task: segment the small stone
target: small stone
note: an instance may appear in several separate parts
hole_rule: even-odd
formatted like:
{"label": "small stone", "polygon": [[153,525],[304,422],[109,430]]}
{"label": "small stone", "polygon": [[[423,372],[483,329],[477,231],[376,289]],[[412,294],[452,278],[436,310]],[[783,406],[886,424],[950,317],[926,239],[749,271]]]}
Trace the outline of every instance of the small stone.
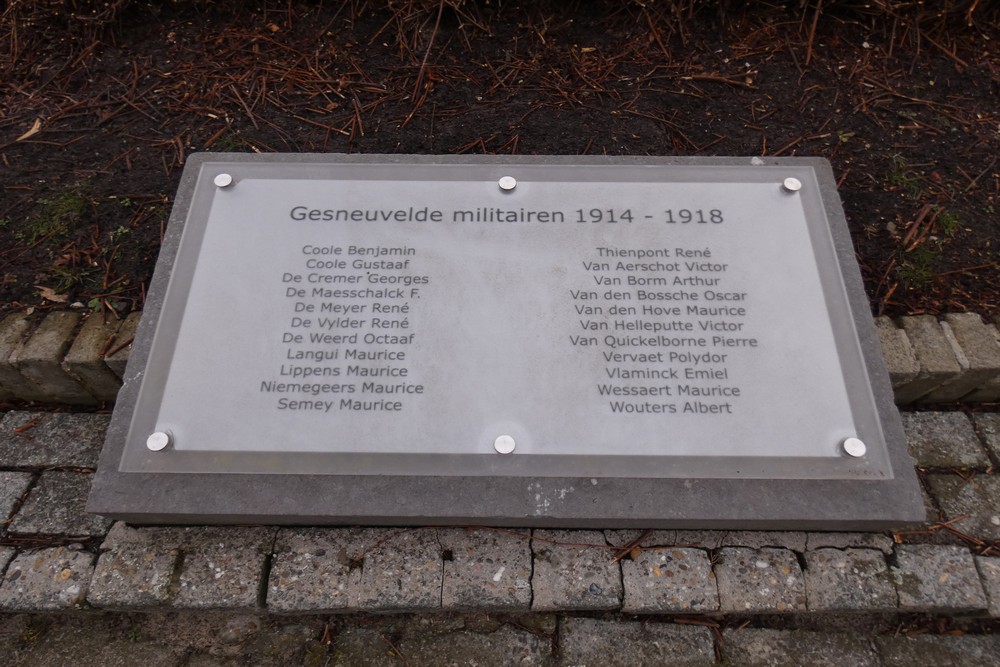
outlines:
{"label": "small stone", "polygon": [[661,547],[649,549],[643,549],[631,559],[624,559],[621,563],[624,581],[624,598],[622,610],[631,613],[660,613],[685,612],[689,613],[715,611],[719,608],[718,589],[707,552],[702,550],[671,547]]}
{"label": "small stone", "polygon": [[0,584],[0,611],[50,611],[74,608],[84,601],[93,568],[94,556],[88,552],[72,551],[61,547],[43,550],[24,552],[15,557],[8,566],[3,580]]}
{"label": "small stone", "polygon": [[715,665],[714,639],[710,630],[704,627],[656,622],[642,622],[585,618],[563,617],[560,624],[558,666],[598,666],[605,667],[622,666],[637,667],[658,665],[683,665],[689,667]]}
{"label": "small stone", "polygon": [[9,527],[10,533],[23,534],[97,535],[105,535],[112,522],[109,518],[87,513],[85,507],[91,483],[92,475],[88,473],[49,471],[43,473]]}
{"label": "small stone", "polygon": [[799,667],[804,664],[813,667],[840,667],[844,665],[855,667],[880,667],[879,659],[867,638],[862,636],[828,632],[787,631],[766,629],[746,628],[726,631],[721,644],[723,664],[745,667]]}
{"label": "small stone", "polygon": [[[534,572],[532,578],[533,601],[532,610],[540,611],[619,609],[623,594],[619,564],[613,561],[614,551],[605,547],[604,537],[601,531],[535,530],[531,548],[534,553]],[[594,544],[595,546],[571,546],[577,544]]]}
{"label": "small stone", "polygon": [[901,415],[910,451],[918,466],[946,468],[951,467],[986,467],[990,464],[968,417],[961,412],[939,412],[903,413]]}
{"label": "small stone", "polygon": [[971,553],[965,547],[929,545],[901,545],[896,549],[898,565],[890,569],[898,592],[900,609],[906,611],[937,613],[976,612],[985,610],[988,605]]}
{"label": "small stone", "polygon": [[721,610],[728,612],[790,612],[805,609],[807,600],[803,576],[796,555],[789,550],[768,548],[758,550],[735,547],[722,548],[714,569],[718,580]]}
{"label": "small stone", "polygon": [[929,475],[928,479],[932,493],[937,500],[947,520],[953,520],[965,517],[951,524],[957,529],[985,540],[1000,540],[1000,477],[992,475],[975,475],[966,480],[957,475]]}
{"label": "small stone", "polygon": [[897,604],[897,596],[890,577],[884,555],[879,551],[863,549],[850,549],[842,550],[826,548],[807,552],[805,577],[809,609],[815,611],[841,611],[845,612],[882,610],[895,611]]}

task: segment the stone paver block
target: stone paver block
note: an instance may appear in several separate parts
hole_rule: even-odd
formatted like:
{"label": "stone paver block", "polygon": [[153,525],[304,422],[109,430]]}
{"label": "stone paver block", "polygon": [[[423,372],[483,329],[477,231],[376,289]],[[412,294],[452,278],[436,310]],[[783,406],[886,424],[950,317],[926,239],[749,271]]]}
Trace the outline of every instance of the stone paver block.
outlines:
{"label": "stone paver block", "polygon": [[708,553],[702,550],[674,547],[643,549],[631,559],[622,559],[624,590],[623,611],[637,613],[684,612],[690,613],[716,611],[719,607],[718,589]]}
{"label": "stone paver block", "polygon": [[112,528],[104,542],[87,595],[88,602],[97,607],[120,610],[143,609],[165,605],[169,601],[173,574],[180,558],[180,547],[176,529],[148,528],[132,528],[119,521]]}
{"label": "stone paver block", "polygon": [[984,667],[997,664],[1000,653],[1000,635],[976,636],[972,635],[956,636],[933,636],[924,635],[916,637],[888,636],[875,638],[875,643],[881,658],[883,667],[912,667],[916,665],[926,665],[956,667]]}
{"label": "stone paver block", "polygon": [[104,535],[111,524],[111,520],[85,511],[86,500],[90,490],[92,475],[88,473],[48,471],[42,474],[9,527],[12,533],[25,534]]}
{"label": "stone paver block", "polygon": [[[619,564],[615,562],[613,550],[599,546],[605,543],[603,533],[598,531],[535,530],[532,545],[534,556],[534,570],[532,578],[533,609],[538,611],[619,609],[623,594]],[[579,544],[596,546],[569,546]]]}
{"label": "stone paver block", "polygon": [[995,459],[1000,460],[1000,413],[993,413],[989,414],[976,414],[973,418],[976,427],[981,434],[985,442],[988,449]]}
{"label": "stone paver block", "polygon": [[986,609],[988,605],[972,555],[965,547],[929,545],[901,545],[896,550],[897,564],[891,571],[898,592],[900,609],[906,611],[945,613],[950,612],[978,612]]}
{"label": "stone paver block", "polygon": [[84,551],[68,549],[64,547],[25,552],[15,557],[8,566],[0,587],[0,611],[50,611],[73,608],[84,601],[88,585],[93,570],[94,556]]}
{"label": "stone paver block", "polygon": [[876,549],[887,555],[893,553],[894,543],[891,537],[880,533],[825,533],[816,532],[808,534],[806,550],[813,550],[823,548],[833,548],[840,549],[853,548]]}
{"label": "stone paver block", "polygon": [[186,533],[182,548],[184,560],[179,577],[179,587],[172,604],[177,607],[204,609],[257,609],[262,588],[265,561],[273,545],[275,529],[261,528],[198,528]]}
{"label": "stone paver block", "polygon": [[599,619],[562,617],[560,625],[558,666],[641,667],[666,665],[691,667],[715,664],[714,639],[709,628],[653,622],[604,621]]}
{"label": "stone paver block", "polygon": [[838,611],[842,612],[896,610],[898,600],[883,553],[879,551],[866,549],[850,549],[842,550],[826,548],[810,551],[805,554],[806,562],[805,578],[809,610],[817,611]]}
{"label": "stone paver block", "polygon": [[951,345],[945,336],[944,331],[939,322],[931,315],[922,315],[898,318],[897,323],[906,333],[920,366],[920,371],[916,378],[897,392],[897,396],[902,395],[904,404],[915,401],[924,402],[935,402],[934,390],[961,375],[961,367]]}
{"label": "stone paver block", "polygon": [[10,358],[11,363],[43,393],[45,401],[81,405],[91,405],[97,402],[73,377],[66,373],[61,363],[73,340],[73,335],[81,316],[77,313],[66,311],[57,311],[48,314],[32,335],[13,352]]}
{"label": "stone paver block", "polygon": [[983,449],[968,417],[961,412],[925,412],[921,413],[900,413],[906,434],[910,453],[919,467],[985,467],[989,465],[989,461]]}
{"label": "stone paver block", "polygon": [[110,419],[110,415],[85,414],[48,413],[14,411],[6,413],[0,423],[0,466],[17,467],[52,467],[56,466],[90,468],[95,468],[103,442],[106,429]]}
{"label": "stone paver block", "polygon": [[31,473],[11,472],[4,472],[0,471],[0,525],[5,524],[13,511],[16,504],[30,485],[32,478]]}
{"label": "stone paver block", "polygon": [[951,343],[959,348],[956,354],[962,364],[964,371],[961,378],[954,381],[942,390],[950,390],[955,394],[960,394],[956,399],[963,398],[1000,377],[1000,342],[996,326],[984,324],[979,315],[972,313],[951,313],[944,316],[943,325]]}
{"label": "stone paver block", "polygon": [[948,521],[967,514],[965,518],[953,524],[955,528],[985,540],[1000,540],[1000,477],[991,475],[976,475],[967,480],[955,475],[930,475],[928,478],[933,495]]}
{"label": "stone paver block", "polygon": [[725,632],[721,646],[723,664],[744,667],[799,667],[806,664],[812,667],[840,667],[844,665],[855,667],[880,667],[879,657],[866,637],[853,634],[744,628]]}
{"label": "stone paver block", "polygon": [[109,353],[105,358],[105,362],[110,370],[123,380],[130,351],[132,346],[130,341],[134,338],[136,330],[141,318],[141,312],[137,311],[129,314],[122,322],[109,349]]}
{"label": "stone paver block", "polygon": [[[875,319],[876,330],[893,388],[902,388],[917,378],[920,367],[905,332],[901,329],[888,317],[880,316]],[[900,402],[897,395],[897,402]]]}
{"label": "stone paver block", "polygon": [[32,318],[27,315],[15,313],[0,320],[0,392],[6,399],[12,396],[27,400],[39,401],[46,399],[41,390],[28,379],[23,376],[10,360],[13,354],[29,336],[34,324]]}
{"label": "stone paver block", "polygon": [[443,625],[424,616],[408,623],[388,623],[388,628],[353,626],[344,629],[334,640],[331,662],[316,662],[337,667],[395,667],[402,664],[455,666],[464,665],[527,665],[545,667],[552,665],[550,638],[507,625],[493,624],[476,631],[458,622]]}
{"label": "stone paver block", "polygon": [[442,549],[438,539],[436,529],[411,529],[407,530],[373,529],[366,540],[358,604],[361,609],[376,611],[410,611],[435,610],[440,608],[443,573]]}
{"label": "stone paver block", "polygon": [[100,401],[114,402],[122,381],[105,363],[104,356],[121,324],[117,318],[96,312],[87,317],[63,361],[64,368],[80,382],[88,392]]}
{"label": "stone paver block", "polygon": [[469,609],[499,611],[528,610],[531,604],[531,563],[530,534],[526,533],[521,537],[504,532],[485,530],[443,529],[439,531],[439,540],[445,554],[442,595],[442,606],[446,609]]}
{"label": "stone paver block", "polygon": [[360,592],[365,531],[361,529],[339,528],[291,528],[278,530],[268,585],[267,602],[268,610],[276,612],[320,612],[346,610],[356,606]]}
{"label": "stone paver block", "polygon": [[805,609],[807,600],[803,575],[795,554],[789,550],[772,548],[758,549],[728,547],[721,549],[715,568],[722,612],[788,612]]}
{"label": "stone paver block", "polygon": [[975,556],[975,560],[978,572],[989,602],[989,615],[995,618],[1000,618],[1000,557]]}

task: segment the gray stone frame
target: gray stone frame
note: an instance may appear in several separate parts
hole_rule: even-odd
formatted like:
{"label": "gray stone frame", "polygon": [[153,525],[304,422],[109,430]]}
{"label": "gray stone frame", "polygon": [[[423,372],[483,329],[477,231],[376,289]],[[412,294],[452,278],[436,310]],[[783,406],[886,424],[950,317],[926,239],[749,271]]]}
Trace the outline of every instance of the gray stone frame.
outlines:
{"label": "gray stone frame", "polygon": [[[188,158],[130,357],[87,508],[90,512],[138,523],[180,523],[359,524],[382,525],[425,524],[574,527],[636,527],[873,530],[923,521],[924,507],[896,408],[831,167],[821,158],[734,158],[523,156],[422,156],[283,154],[279,155],[199,154]],[[882,480],[694,479],[604,478],[594,483],[590,478],[393,476],[355,475],[128,473],[118,471],[133,411],[197,178],[203,162],[323,163],[334,160],[347,163],[470,164],[764,166],[810,166],[815,170],[882,428],[894,477]],[[555,499],[539,514],[536,496]],[[560,493],[571,486],[574,493]]]}

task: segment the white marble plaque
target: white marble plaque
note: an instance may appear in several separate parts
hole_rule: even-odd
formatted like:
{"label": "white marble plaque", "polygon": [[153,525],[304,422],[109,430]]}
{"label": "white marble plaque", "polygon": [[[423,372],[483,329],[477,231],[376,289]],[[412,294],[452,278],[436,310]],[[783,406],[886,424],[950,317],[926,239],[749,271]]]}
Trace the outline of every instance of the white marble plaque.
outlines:
{"label": "white marble plaque", "polygon": [[[880,479],[893,476],[816,175],[811,166],[718,166],[562,164],[228,163],[208,160],[200,168],[121,461],[124,472],[176,472],[304,474],[716,478]],[[145,444],[152,433],[167,433],[170,444],[154,452]],[[865,443],[864,456],[850,456],[842,445],[850,437]]]}

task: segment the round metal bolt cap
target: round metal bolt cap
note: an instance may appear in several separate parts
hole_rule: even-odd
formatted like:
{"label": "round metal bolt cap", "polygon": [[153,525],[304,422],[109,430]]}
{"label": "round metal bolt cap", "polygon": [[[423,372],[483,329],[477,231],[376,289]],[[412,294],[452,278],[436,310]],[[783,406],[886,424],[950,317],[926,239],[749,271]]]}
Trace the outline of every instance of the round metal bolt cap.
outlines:
{"label": "round metal bolt cap", "polygon": [[224,188],[230,186],[233,182],[233,177],[229,174],[225,173],[221,173],[216,175],[213,182],[217,187]]}
{"label": "round metal bolt cap", "polygon": [[857,458],[865,456],[867,449],[865,443],[857,438],[851,437],[845,439],[842,444],[843,449],[849,456]]}
{"label": "round metal bolt cap", "polygon": [[787,192],[796,192],[802,189],[802,183],[797,179],[793,177],[789,177],[784,180],[782,186]]}
{"label": "round metal bolt cap", "polygon": [[510,191],[515,188],[517,183],[516,179],[510,176],[505,176],[499,179],[498,184],[501,190],[506,191]]}
{"label": "round metal bolt cap", "polygon": [[155,432],[148,437],[146,443],[147,448],[152,451],[160,451],[166,448],[171,442],[171,438],[169,433],[160,431],[162,432]]}
{"label": "round metal bolt cap", "polygon": [[508,435],[500,435],[494,442],[494,447],[497,452],[501,454],[510,454],[515,450],[516,444],[513,438]]}

